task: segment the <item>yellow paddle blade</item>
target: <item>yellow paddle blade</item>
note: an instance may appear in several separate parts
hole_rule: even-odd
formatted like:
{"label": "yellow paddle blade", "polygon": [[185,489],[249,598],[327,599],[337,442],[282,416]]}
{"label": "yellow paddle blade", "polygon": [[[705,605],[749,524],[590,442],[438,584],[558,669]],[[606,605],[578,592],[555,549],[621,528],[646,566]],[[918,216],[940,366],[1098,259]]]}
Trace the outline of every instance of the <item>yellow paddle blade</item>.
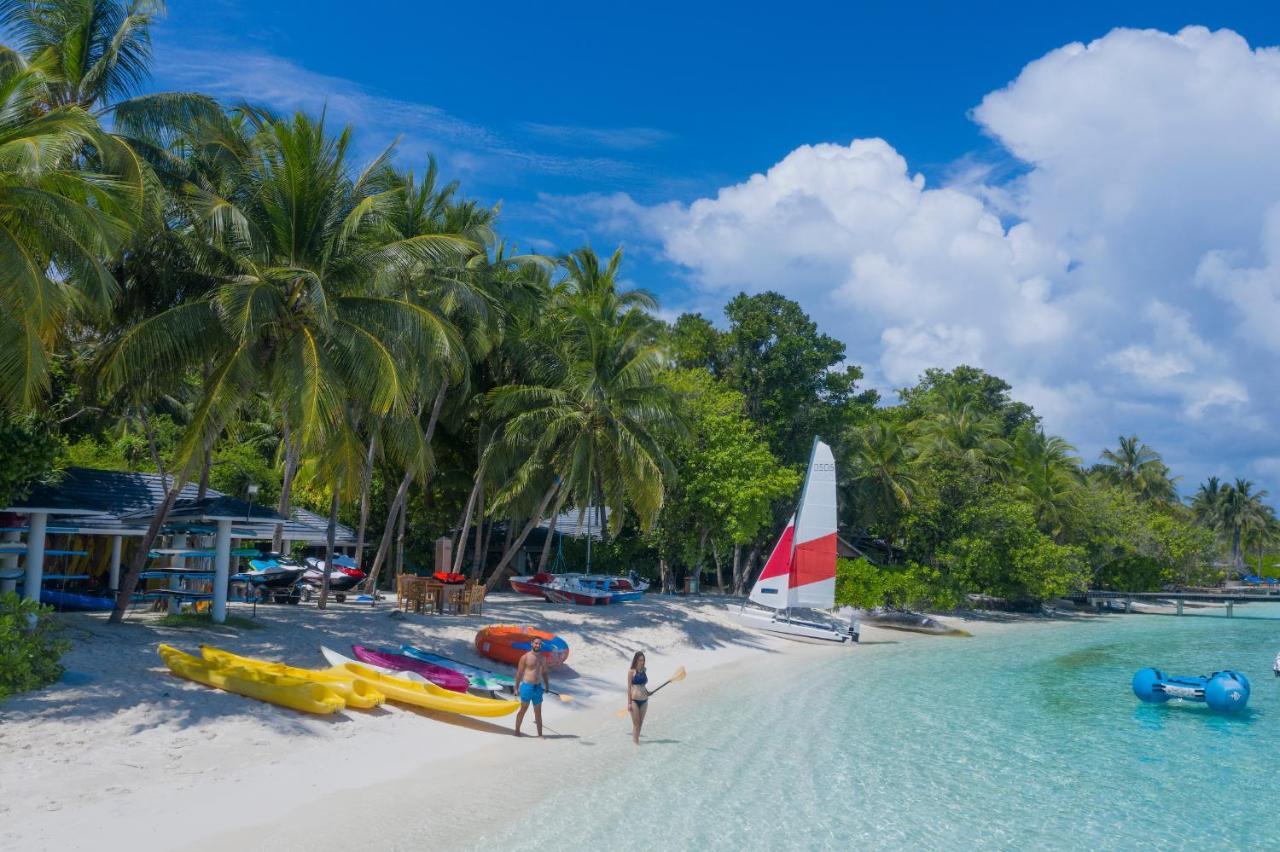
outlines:
{"label": "yellow paddle blade", "polygon": [[557,696],[561,702],[567,703],[571,703],[575,700],[574,696],[563,693],[558,693]]}
{"label": "yellow paddle blade", "polygon": [[669,680],[669,682],[676,682],[683,681],[687,675],[686,669],[681,665]]}

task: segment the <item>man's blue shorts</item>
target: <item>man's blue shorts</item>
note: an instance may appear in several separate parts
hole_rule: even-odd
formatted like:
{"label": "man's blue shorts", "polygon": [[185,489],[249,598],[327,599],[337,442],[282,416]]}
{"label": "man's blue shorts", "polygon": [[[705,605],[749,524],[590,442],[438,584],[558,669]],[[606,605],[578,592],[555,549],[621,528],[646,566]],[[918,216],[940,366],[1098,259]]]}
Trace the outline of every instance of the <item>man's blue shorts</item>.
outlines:
{"label": "man's blue shorts", "polygon": [[543,704],[544,688],[541,684],[520,683],[519,696],[521,702],[530,702],[535,705]]}

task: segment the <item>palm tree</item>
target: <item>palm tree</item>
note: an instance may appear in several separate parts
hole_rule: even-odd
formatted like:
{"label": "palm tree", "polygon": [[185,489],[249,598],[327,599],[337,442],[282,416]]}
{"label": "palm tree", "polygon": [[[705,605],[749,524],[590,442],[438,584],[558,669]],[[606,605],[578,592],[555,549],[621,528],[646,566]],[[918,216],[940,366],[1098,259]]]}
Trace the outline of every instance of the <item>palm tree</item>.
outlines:
{"label": "palm tree", "polygon": [[918,443],[922,457],[941,456],[958,457],[998,475],[1007,465],[1010,444],[1002,436],[1001,424],[993,418],[983,413],[967,392],[956,389],[942,395],[939,405],[920,422],[918,428]]}
{"label": "palm tree", "polygon": [[0,261],[5,272],[0,278],[0,408],[33,406],[48,385],[51,346],[73,312],[105,313],[117,290],[116,282],[104,261],[122,245],[136,216],[143,186],[136,172],[111,175],[80,168],[78,161],[85,148],[118,153],[118,146],[79,105],[66,105],[43,111],[39,105],[48,96],[49,78],[46,59],[29,64],[16,54],[0,48]]}
{"label": "palm tree", "polygon": [[1194,518],[1201,525],[1215,532],[1221,532],[1223,523],[1223,500],[1229,486],[1222,484],[1217,476],[1210,476],[1205,482],[1201,484],[1191,501],[1191,507]]}
{"label": "palm tree", "polygon": [[856,430],[851,437],[851,468],[850,479],[853,485],[855,501],[864,511],[859,513],[869,521],[891,522],[896,515],[911,506],[918,484],[913,471],[917,456],[916,448],[906,439],[903,429],[894,423],[878,419]]}
{"label": "palm tree", "polygon": [[1079,507],[1082,479],[1079,459],[1074,456],[1075,448],[1060,437],[1048,435],[1040,428],[1023,427],[1014,435],[1012,465],[1014,475],[1014,488],[1031,502],[1035,510],[1037,522],[1041,528],[1056,538],[1060,538],[1069,526]]}
{"label": "palm tree", "polygon": [[1169,469],[1163,462],[1160,454],[1133,435],[1128,437],[1120,436],[1118,449],[1106,449],[1100,454],[1104,462],[1097,467],[1105,480],[1129,491],[1142,500],[1168,502],[1176,500],[1175,480],[1169,476]]}
{"label": "palm tree", "polygon": [[1222,490],[1221,507],[1222,526],[1231,534],[1232,563],[1237,571],[1242,571],[1244,567],[1242,548],[1242,539],[1251,531],[1264,528],[1275,513],[1262,501],[1268,494],[1266,490],[1253,491],[1253,483],[1243,478],[1237,478],[1233,484],[1225,486]]}
{"label": "palm tree", "polygon": [[[458,336],[443,318],[393,293],[397,273],[416,264],[436,262],[475,250],[473,244],[457,235],[434,234],[403,237],[387,232],[384,219],[402,195],[386,165],[390,149],[359,174],[350,173],[350,128],[329,135],[323,122],[300,114],[287,121],[257,112],[239,115],[239,144],[220,145],[221,184],[188,182],[185,204],[193,229],[209,248],[209,265],[220,270],[220,286],[204,297],[185,301],[127,329],[116,341],[104,366],[107,387],[143,381],[152,364],[208,362],[210,366],[201,400],[195,408],[178,455],[185,461],[170,491],[179,489],[193,458],[214,441],[253,389],[263,389],[280,415],[286,441],[282,514],[289,511],[288,487],[304,455],[320,452],[344,426],[350,404],[375,417],[409,410],[417,378],[412,366],[423,361],[449,363],[461,357]],[[122,585],[114,617],[121,615],[143,561],[135,558]]]}
{"label": "palm tree", "polygon": [[618,251],[603,265],[591,249],[581,249],[562,260],[567,275],[553,292],[546,319],[527,366],[529,382],[498,387],[486,396],[494,414],[503,420],[503,441],[521,451],[524,458],[496,502],[509,503],[539,493],[523,532],[507,551],[486,584],[491,588],[501,579],[504,568],[558,492],[582,506],[600,505],[611,509],[611,523],[617,527],[630,507],[645,527],[653,522],[663,502],[663,478],[672,469],[660,439],[666,432],[681,429],[674,394],[659,377],[666,357],[656,344],[659,328],[645,309],[655,304],[647,292],[618,290],[616,277],[622,254]]}

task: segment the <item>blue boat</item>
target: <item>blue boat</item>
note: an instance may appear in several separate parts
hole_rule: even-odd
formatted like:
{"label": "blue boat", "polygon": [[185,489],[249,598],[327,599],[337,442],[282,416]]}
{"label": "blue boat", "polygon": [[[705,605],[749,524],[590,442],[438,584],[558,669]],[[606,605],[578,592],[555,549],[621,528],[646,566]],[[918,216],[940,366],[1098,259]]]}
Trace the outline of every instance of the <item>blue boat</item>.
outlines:
{"label": "blue boat", "polygon": [[1240,712],[1246,708],[1250,694],[1250,685],[1246,675],[1232,670],[1219,671],[1206,676],[1169,676],[1154,668],[1144,668],[1135,673],[1131,684],[1134,694],[1145,703],[1164,703],[1174,698],[1207,704],[1211,709],[1221,712]]}
{"label": "blue boat", "polygon": [[73,593],[48,589],[42,589],[40,595],[41,602],[63,611],[111,611],[115,605],[115,599],[111,597],[106,597]]}

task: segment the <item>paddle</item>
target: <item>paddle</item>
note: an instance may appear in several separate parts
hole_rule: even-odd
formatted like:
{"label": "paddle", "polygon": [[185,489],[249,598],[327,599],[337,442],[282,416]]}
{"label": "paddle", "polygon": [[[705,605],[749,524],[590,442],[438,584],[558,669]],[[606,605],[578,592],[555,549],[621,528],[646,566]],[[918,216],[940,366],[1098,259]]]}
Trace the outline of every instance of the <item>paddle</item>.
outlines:
{"label": "paddle", "polygon": [[[683,681],[687,675],[685,668],[681,665],[671,677],[653,690],[648,693],[650,697],[670,683]],[[621,718],[625,716],[631,711],[628,707],[615,713],[617,717]]]}

